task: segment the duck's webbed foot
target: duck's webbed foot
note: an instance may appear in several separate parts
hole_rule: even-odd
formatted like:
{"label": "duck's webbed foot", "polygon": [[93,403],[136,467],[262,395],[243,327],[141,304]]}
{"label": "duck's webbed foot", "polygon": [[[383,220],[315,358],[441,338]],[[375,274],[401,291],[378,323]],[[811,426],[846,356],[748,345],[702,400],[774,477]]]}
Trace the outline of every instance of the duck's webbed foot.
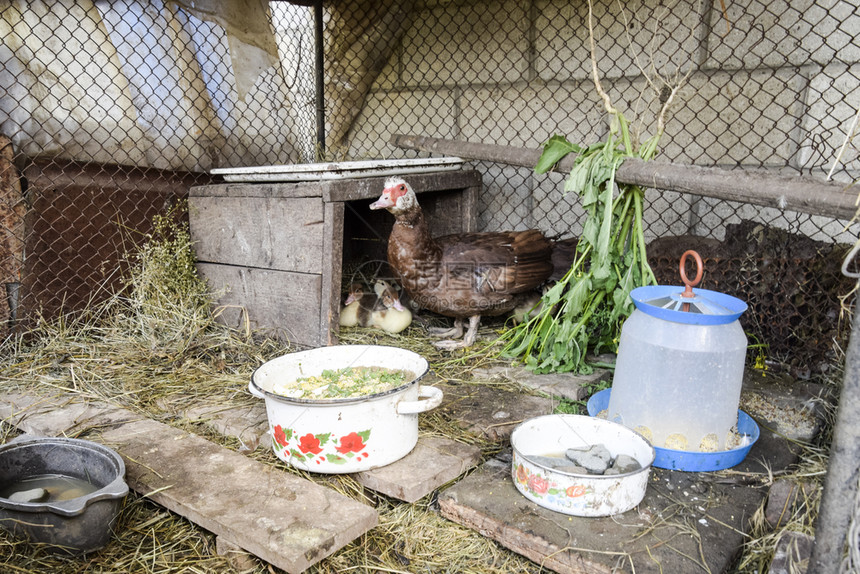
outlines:
{"label": "duck's webbed foot", "polygon": [[428,331],[431,336],[441,338],[448,338],[457,339],[463,336],[464,320],[458,317],[454,322],[454,326],[450,328],[440,328],[434,327],[428,328]]}
{"label": "duck's webbed foot", "polygon": [[[475,341],[477,337],[477,332],[480,321],[480,315],[476,315],[469,318],[469,327],[462,339],[458,341],[452,340],[445,340],[434,343],[434,346],[440,349],[450,351],[458,349],[470,347]],[[462,320],[458,319],[458,321],[462,331]]]}

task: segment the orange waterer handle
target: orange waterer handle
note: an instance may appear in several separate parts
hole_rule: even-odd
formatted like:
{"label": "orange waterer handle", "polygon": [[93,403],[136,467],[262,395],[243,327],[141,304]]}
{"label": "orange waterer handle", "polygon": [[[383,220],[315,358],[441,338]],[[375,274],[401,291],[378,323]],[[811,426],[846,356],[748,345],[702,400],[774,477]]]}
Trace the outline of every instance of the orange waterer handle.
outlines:
{"label": "orange waterer handle", "polygon": [[[685,285],[685,290],[681,293],[681,297],[690,298],[695,297],[692,288],[698,284],[702,278],[704,269],[702,260],[699,254],[693,250],[688,250],[681,256],[679,268],[682,280]],[[692,281],[687,277],[685,268],[686,258],[692,254],[697,266],[697,272],[695,277]],[[682,311],[689,311],[689,303],[685,303],[682,307]]]}

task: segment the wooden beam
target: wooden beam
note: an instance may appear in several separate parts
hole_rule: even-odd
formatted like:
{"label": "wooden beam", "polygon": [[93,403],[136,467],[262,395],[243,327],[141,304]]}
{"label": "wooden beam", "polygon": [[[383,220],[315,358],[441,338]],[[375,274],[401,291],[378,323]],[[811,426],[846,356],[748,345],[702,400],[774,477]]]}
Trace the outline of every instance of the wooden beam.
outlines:
{"label": "wooden beam", "polygon": [[[763,171],[694,166],[653,161],[648,163],[638,159],[628,159],[619,167],[616,177],[618,182],[668,191],[777,208],[784,211],[793,211],[847,220],[853,219],[856,211],[857,191],[844,184],[810,177],[778,175]],[[457,156],[465,159],[487,161],[515,166],[534,168],[541,153],[540,149],[524,148],[450,140],[423,136],[395,134],[389,142],[400,148]],[[573,155],[564,158],[553,170],[564,173],[569,172],[573,164]]]}
{"label": "wooden beam", "polygon": [[66,193],[85,188],[105,189],[122,196],[141,194],[157,194],[186,196],[190,187],[212,183],[213,177],[207,174],[184,171],[166,170],[90,162],[41,159],[27,165],[24,171],[24,175],[31,193],[37,189],[56,189]]}

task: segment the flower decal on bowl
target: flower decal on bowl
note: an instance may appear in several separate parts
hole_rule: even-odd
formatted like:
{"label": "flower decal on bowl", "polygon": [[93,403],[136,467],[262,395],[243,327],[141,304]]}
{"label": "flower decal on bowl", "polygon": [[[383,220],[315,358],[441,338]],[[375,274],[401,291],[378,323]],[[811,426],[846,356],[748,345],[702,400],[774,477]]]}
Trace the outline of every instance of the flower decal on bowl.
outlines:
{"label": "flower decal on bowl", "polygon": [[[292,435],[292,431],[289,430],[285,431],[280,425],[276,425],[273,429],[273,439],[276,445],[282,447],[286,447]],[[290,432],[288,437],[287,432]]]}
{"label": "flower decal on bowl", "polygon": [[559,485],[557,481],[545,477],[538,473],[532,471],[520,462],[516,468],[516,480],[528,493],[535,497],[540,498],[547,496],[553,499],[572,499],[580,497],[593,492],[593,487],[582,485],[568,485],[570,486]]}
{"label": "flower decal on bowl", "polygon": [[342,436],[333,438],[333,433],[306,433],[300,436],[294,429],[285,429],[280,425],[275,425],[272,429],[272,438],[274,451],[281,458],[287,461],[294,460],[306,464],[313,460],[317,465],[325,462],[335,464],[343,464],[353,459],[359,461],[370,456],[366,450],[370,437],[371,429],[350,432]]}
{"label": "flower decal on bowl", "polygon": [[337,451],[342,454],[359,453],[366,448],[366,444],[364,442],[364,438],[358,433],[352,432],[347,435],[340,438],[340,446],[335,447]]}
{"label": "flower decal on bowl", "polygon": [[322,451],[321,445],[328,441],[330,434],[316,435],[308,433],[300,438],[298,447],[301,452],[306,455],[316,455],[321,453]]}
{"label": "flower decal on bowl", "polygon": [[586,494],[588,490],[585,486],[581,485],[573,485],[568,487],[565,491],[565,495],[570,498],[574,498],[582,496]]}
{"label": "flower decal on bowl", "polygon": [[549,481],[543,477],[537,474],[533,474],[528,478],[527,485],[528,489],[535,493],[539,495],[543,495],[547,493],[549,489]]}

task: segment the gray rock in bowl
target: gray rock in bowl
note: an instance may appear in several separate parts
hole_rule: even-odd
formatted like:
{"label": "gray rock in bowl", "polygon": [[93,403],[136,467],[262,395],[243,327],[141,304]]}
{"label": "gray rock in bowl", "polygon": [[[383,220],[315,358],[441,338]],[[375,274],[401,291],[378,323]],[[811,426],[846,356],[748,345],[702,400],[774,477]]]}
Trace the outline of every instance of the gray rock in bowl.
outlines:
{"label": "gray rock in bowl", "polygon": [[565,453],[566,458],[577,465],[586,468],[590,474],[602,475],[609,468],[612,458],[610,453],[606,447],[601,443],[585,447],[569,448]]}
{"label": "gray rock in bowl", "polygon": [[532,455],[525,458],[535,464],[557,471],[574,474],[588,474],[588,470],[581,466],[576,465],[566,458],[546,456],[538,456]]}
{"label": "gray rock in bowl", "polygon": [[9,495],[8,498],[11,502],[24,503],[29,503],[42,502],[48,499],[49,492],[43,488],[32,488],[34,489],[23,490],[15,492]]}

